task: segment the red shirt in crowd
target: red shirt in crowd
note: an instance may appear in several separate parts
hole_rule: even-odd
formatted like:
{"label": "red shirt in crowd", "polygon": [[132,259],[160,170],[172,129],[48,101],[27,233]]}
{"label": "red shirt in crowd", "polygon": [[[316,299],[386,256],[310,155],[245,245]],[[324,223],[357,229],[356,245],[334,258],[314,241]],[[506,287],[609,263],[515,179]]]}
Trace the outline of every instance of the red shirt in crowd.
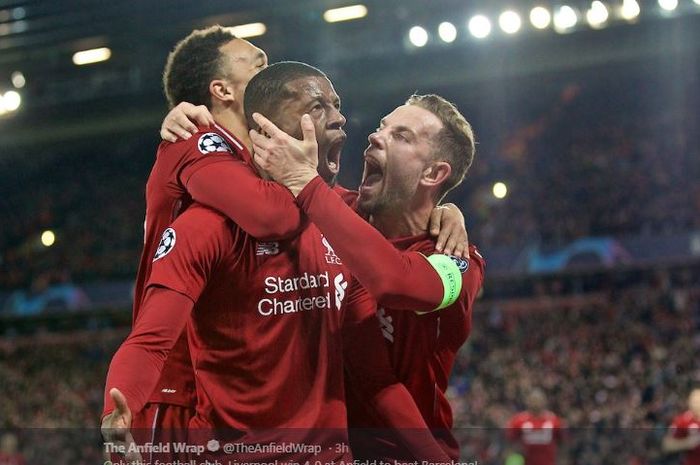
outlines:
{"label": "red shirt in crowd", "polygon": [[[691,436],[692,435],[700,435],[700,419],[694,416],[691,411],[687,411],[674,418],[674,419],[671,425],[671,430],[673,437],[679,439]],[[686,452],[685,451],[683,465],[700,465],[700,446],[698,446],[693,449]]]}
{"label": "red shirt in crowd", "polygon": [[553,412],[546,411],[536,415],[529,412],[521,412],[512,417],[507,426],[507,435],[510,440],[520,442],[524,447],[525,465],[556,465],[557,444],[562,440],[562,422]]}

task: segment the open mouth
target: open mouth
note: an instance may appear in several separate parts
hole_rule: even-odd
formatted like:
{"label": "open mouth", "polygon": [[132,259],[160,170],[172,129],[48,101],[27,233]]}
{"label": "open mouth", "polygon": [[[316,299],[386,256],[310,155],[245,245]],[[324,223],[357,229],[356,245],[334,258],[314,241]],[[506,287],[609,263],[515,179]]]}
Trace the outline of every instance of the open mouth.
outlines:
{"label": "open mouth", "polygon": [[340,168],[340,159],[343,147],[346,139],[346,135],[343,135],[334,140],[329,147],[326,158],[326,163],[329,171],[334,175],[338,173]]}
{"label": "open mouth", "polygon": [[380,164],[374,157],[370,156],[365,156],[364,174],[361,186],[363,188],[368,188],[372,187],[382,181],[383,175],[383,170]]}

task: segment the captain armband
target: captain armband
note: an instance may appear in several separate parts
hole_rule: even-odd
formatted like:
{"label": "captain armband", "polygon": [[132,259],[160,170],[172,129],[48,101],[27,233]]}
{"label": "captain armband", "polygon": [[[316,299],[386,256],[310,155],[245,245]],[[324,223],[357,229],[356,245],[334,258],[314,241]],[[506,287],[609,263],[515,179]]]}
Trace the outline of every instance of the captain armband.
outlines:
{"label": "captain armband", "polygon": [[[460,294],[462,286],[462,273],[459,267],[452,258],[446,255],[438,254],[434,254],[426,258],[440,276],[443,286],[443,296],[442,301],[439,306],[431,311],[436,311],[449,306],[456,302]],[[418,314],[424,314],[430,312],[415,312]]]}

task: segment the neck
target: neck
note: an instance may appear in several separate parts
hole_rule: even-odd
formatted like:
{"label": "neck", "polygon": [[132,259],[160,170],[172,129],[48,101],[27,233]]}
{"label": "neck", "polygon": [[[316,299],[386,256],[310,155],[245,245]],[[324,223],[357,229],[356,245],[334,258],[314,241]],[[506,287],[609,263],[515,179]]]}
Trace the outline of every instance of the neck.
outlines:
{"label": "neck", "polygon": [[419,235],[427,232],[430,218],[434,205],[429,199],[418,201],[415,197],[412,203],[403,207],[399,207],[389,208],[382,212],[370,216],[369,222],[383,234],[387,238],[395,238]]}
{"label": "neck", "polygon": [[244,115],[230,110],[231,109],[216,108],[212,109],[212,114],[217,124],[218,124],[234,135],[244,144],[248,151],[252,153],[252,142],[249,136],[247,123]]}

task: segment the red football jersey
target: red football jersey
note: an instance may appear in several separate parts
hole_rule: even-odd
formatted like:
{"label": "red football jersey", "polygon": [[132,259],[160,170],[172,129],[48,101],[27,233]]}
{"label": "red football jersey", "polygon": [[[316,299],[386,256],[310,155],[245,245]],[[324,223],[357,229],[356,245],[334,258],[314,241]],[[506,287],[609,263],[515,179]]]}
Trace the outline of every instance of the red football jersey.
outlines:
{"label": "red football jersey", "polygon": [[[691,436],[700,435],[700,418],[695,417],[690,411],[687,411],[675,417],[671,425],[671,429],[673,437],[679,439]],[[686,452],[685,451],[683,465],[700,465],[700,446],[698,446],[693,449]]]}
{"label": "red football jersey", "polygon": [[[473,303],[483,283],[485,262],[474,246],[470,246],[469,261],[462,261],[467,267],[462,273],[463,283],[460,295],[456,302],[447,308],[422,315],[411,311],[381,307],[377,308],[377,314],[395,374],[400,382],[404,384],[416,403],[427,425],[431,428],[436,439],[451,458],[455,460],[459,459],[459,445],[451,431],[453,421],[451,408],[445,394],[456,354],[469,336]],[[366,401],[350,385],[347,392],[349,421],[350,427],[379,428],[384,426],[366,407]],[[427,256],[435,252],[435,241],[426,234],[418,236],[393,240],[393,244],[398,250],[419,252]],[[357,439],[360,443],[353,443],[353,447],[367,451],[386,451],[383,456],[396,457],[394,441],[371,434]]]}
{"label": "red football jersey", "polygon": [[[162,142],[159,147],[155,162],[146,185],[146,215],[144,225],[144,246],[136,278],[134,294],[133,319],[137,319],[150,270],[163,232],[171,223],[193,200],[218,209],[228,215],[248,232],[264,236],[268,232],[273,236],[278,233],[283,234],[299,227],[300,217],[290,193],[281,186],[261,180],[252,168],[250,154],[242,143],[220,126],[216,125],[212,128],[205,128],[187,140],[174,143]],[[184,332],[181,338],[171,352],[158,384],[150,401],[186,406],[194,406],[194,380]],[[277,223],[271,231],[259,228],[255,222],[264,212]],[[265,207],[256,208],[249,198],[258,198]],[[202,179],[198,183],[190,182],[197,176]],[[280,211],[270,211],[269,205]]]}
{"label": "red football jersey", "polygon": [[[187,330],[196,378],[198,400],[195,418],[190,423],[190,428],[209,431],[213,428],[236,432],[236,443],[250,443],[261,441],[261,436],[251,436],[250,430],[265,430],[264,441],[289,442],[288,434],[279,429],[294,429],[295,443],[319,444],[317,434],[333,432],[332,439],[325,436],[321,441],[326,445],[346,442],[346,412],[344,400],[341,325],[343,318],[342,303],[345,297],[349,275],[315,226],[307,225],[297,237],[285,241],[259,242],[214,211],[195,204],[175,220],[171,227],[167,229],[152,268],[148,286],[162,286],[188,296],[195,304]],[[333,460],[347,458],[347,452],[332,446],[319,453],[282,454],[273,451],[253,456],[258,460],[280,458],[321,458]]]}
{"label": "red football jersey", "polygon": [[561,419],[551,412],[547,411],[537,415],[527,412],[522,412],[514,416],[509,422],[507,428],[507,436],[513,441],[518,441],[524,446],[525,465],[554,465],[556,461],[557,445],[562,436],[562,428]]}

